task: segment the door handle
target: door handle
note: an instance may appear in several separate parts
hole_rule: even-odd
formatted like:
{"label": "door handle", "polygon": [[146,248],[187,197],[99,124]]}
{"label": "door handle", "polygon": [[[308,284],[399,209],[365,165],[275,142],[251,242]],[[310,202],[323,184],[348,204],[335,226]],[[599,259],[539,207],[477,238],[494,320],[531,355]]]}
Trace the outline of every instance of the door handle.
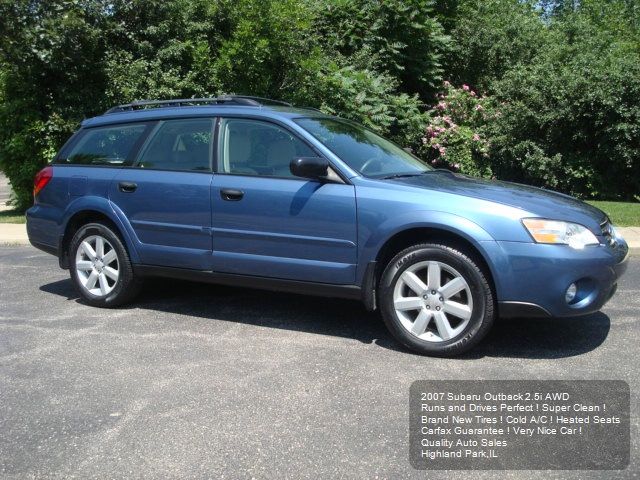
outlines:
{"label": "door handle", "polygon": [[220,194],[222,199],[228,201],[238,201],[242,199],[245,193],[241,190],[235,189],[221,189]]}
{"label": "door handle", "polygon": [[119,190],[124,193],[134,193],[137,188],[137,184],[133,182],[128,182],[124,181],[119,183]]}

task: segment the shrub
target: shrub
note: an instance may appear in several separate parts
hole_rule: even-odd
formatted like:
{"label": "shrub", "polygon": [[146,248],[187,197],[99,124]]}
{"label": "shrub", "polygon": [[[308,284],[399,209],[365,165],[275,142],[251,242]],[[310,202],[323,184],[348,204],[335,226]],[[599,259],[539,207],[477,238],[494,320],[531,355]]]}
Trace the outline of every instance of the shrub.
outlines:
{"label": "shrub", "polygon": [[513,67],[501,80],[493,82],[494,96],[501,103],[501,116],[489,125],[494,172],[500,177],[556,189],[584,198],[631,200],[640,192],[640,90],[640,53],[634,43],[616,42],[612,36],[596,28],[582,16],[576,15],[551,28],[555,40],[537,56],[534,62]]}
{"label": "shrub", "polygon": [[400,91],[412,95],[416,93],[425,99],[436,90],[441,82],[443,72],[442,63],[443,57],[450,48],[450,41],[437,17],[433,0],[325,0],[317,3],[317,15],[316,23],[319,36],[329,52],[336,52],[351,59],[365,51],[368,69],[387,74],[397,80]]}
{"label": "shrub", "polygon": [[548,30],[535,8],[535,2],[511,0],[465,0],[460,2],[456,14],[456,20],[451,27],[452,47],[447,55],[445,63],[448,77],[457,84],[467,84],[479,89],[490,89],[492,82],[503,77],[507,72],[517,65],[530,63],[540,51],[546,48],[548,40]]}
{"label": "shrub", "polygon": [[99,59],[102,54],[103,40],[98,33],[94,12],[76,2],[53,0],[49,2],[33,2],[23,0],[14,2],[3,2],[0,6],[0,78],[0,166],[9,178],[14,194],[13,205],[22,211],[30,205],[34,176],[51,158],[83,116],[101,108],[100,102],[105,85]]}
{"label": "shrub", "polygon": [[[627,0],[587,0],[580,2],[536,2],[513,0],[467,0],[434,2],[430,0],[160,0],[51,0],[47,2],[17,0],[0,3],[0,167],[8,176],[15,193],[14,204],[22,210],[31,203],[32,178],[83,119],[100,113],[113,104],[148,98],[207,96],[228,93],[262,95],[313,107],[358,121],[414,150],[432,164],[473,174],[530,183],[585,197],[632,200],[640,191],[640,44],[638,8]],[[438,99],[434,95],[442,85],[443,72],[458,85],[470,84],[471,88],[445,86]]]}
{"label": "shrub", "polygon": [[358,69],[348,66],[341,67],[335,63],[331,63],[316,75],[313,87],[309,88],[313,105],[327,113],[344,117],[360,123],[381,134],[386,135],[405,146],[409,146],[424,123],[425,117],[420,108],[420,103],[416,95],[398,94],[395,90],[398,82],[388,75],[364,69]]}
{"label": "shrub", "polygon": [[434,108],[429,112],[427,127],[422,131],[421,145],[418,154],[433,166],[440,168],[446,168],[475,176],[491,177],[492,173],[488,158],[489,142],[485,133],[485,125],[496,115],[491,99],[478,94],[468,86],[464,85],[460,88],[456,88],[448,82],[444,82],[444,90],[437,95],[437,102]]}

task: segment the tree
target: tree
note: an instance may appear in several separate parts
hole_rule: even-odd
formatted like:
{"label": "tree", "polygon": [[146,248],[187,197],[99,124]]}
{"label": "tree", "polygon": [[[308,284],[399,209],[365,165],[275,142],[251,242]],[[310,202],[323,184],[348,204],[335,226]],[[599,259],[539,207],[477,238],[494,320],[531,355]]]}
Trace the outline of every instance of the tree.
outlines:
{"label": "tree", "polygon": [[[632,199],[638,192],[639,124],[640,6],[633,0],[534,1],[528,0],[131,0],[0,0],[0,168],[9,176],[19,209],[30,205],[32,176],[50,159],[83,118],[99,114],[113,105],[140,99],[213,96],[222,93],[250,94],[282,99],[356,120],[423,154],[425,159],[468,171],[538,184],[585,196]],[[459,117],[455,131],[436,107],[444,79],[452,82],[445,95],[471,101],[463,83],[483,97],[483,108],[493,108],[495,115],[479,120],[476,114]],[[447,123],[447,158],[436,157],[442,144],[428,135],[430,127],[444,128]]]}
{"label": "tree", "polygon": [[0,57],[2,101],[0,105],[0,166],[9,178],[14,192],[16,205],[21,209],[31,203],[30,195],[34,173],[48,161],[67,136],[73,125],[87,111],[85,99],[93,99],[105,90],[106,79],[98,65],[104,46],[97,23],[96,10],[79,1],[56,0],[44,3],[22,0],[17,2],[3,1],[0,5]]}
{"label": "tree", "polygon": [[462,2],[458,8],[454,25],[450,32],[453,46],[446,60],[447,79],[458,85],[467,84],[481,91],[489,91],[493,81],[502,78],[507,71],[519,64],[529,64],[548,43],[548,32],[533,4],[513,0],[468,0]]}
{"label": "tree", "polygon": [[589,8],[551,19],[548,29],[549,43],[529,62],[516,65],[501,78],[493,81],[491,86],[497,100],[503,103],[502,116],[493,126],[493,155],[499,167],[495,170],[504,177],[554,188],[583,197],[633,200],[640,190],[640,118],[640,50],[626,29],[602,28],[602,16],[593,16]]}
{"label": "tree", "polygon": [[402,92],[410,94],[417,93],[424,100],[430,100],[441,83],[443,71],[442,66],[443,55],[448,51],[450,39],[445,33],[434,10],[434,2],[430,0],[331,0],[319,2],[318,13],[318,31],[329,49],[334,49],[346,57],[361,61],[365,60],[369,69],[385,73],[397,79]]}

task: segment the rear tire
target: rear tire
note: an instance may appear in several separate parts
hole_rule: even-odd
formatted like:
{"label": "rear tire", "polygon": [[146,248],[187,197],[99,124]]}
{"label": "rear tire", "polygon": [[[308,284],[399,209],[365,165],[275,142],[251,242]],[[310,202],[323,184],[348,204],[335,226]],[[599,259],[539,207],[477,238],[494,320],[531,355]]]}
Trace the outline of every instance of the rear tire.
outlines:
{"label": "rear tire", "polygon": [[419,244],[406,249],[395,256],[386,267],[381,277],[378,300],[384,322],[394,337],[408,348],[424,355],[446,357],[458,355],[471,349],[483,339],[492,326],[495,315],[495,302],[492,290],[484,273],[471,258],[459,250],[440,244]]}
{"label": "rear tire", "polygon": [[69,253],[70,276],[81,297],[89,304],[93,306],[108,308],[119,306],[129,301],[138,294],[142,282],[135,276],[130,259],[125,247],[120,238],[109,226],[98,222],[87,224],[79,228],[70,242]]}

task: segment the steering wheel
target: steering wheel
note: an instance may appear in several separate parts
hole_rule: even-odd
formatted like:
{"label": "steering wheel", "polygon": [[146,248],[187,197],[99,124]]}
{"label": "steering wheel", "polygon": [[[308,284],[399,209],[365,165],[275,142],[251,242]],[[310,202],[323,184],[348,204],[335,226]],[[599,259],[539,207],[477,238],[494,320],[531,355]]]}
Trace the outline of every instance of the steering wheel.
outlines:
{"label": "steering wheel", "polygon": [[360,171],[363,173],[376,162],[380,162],[382,161],[378,158],[376,157],[372,157],[367,160],[364,163],[360,168]]}

